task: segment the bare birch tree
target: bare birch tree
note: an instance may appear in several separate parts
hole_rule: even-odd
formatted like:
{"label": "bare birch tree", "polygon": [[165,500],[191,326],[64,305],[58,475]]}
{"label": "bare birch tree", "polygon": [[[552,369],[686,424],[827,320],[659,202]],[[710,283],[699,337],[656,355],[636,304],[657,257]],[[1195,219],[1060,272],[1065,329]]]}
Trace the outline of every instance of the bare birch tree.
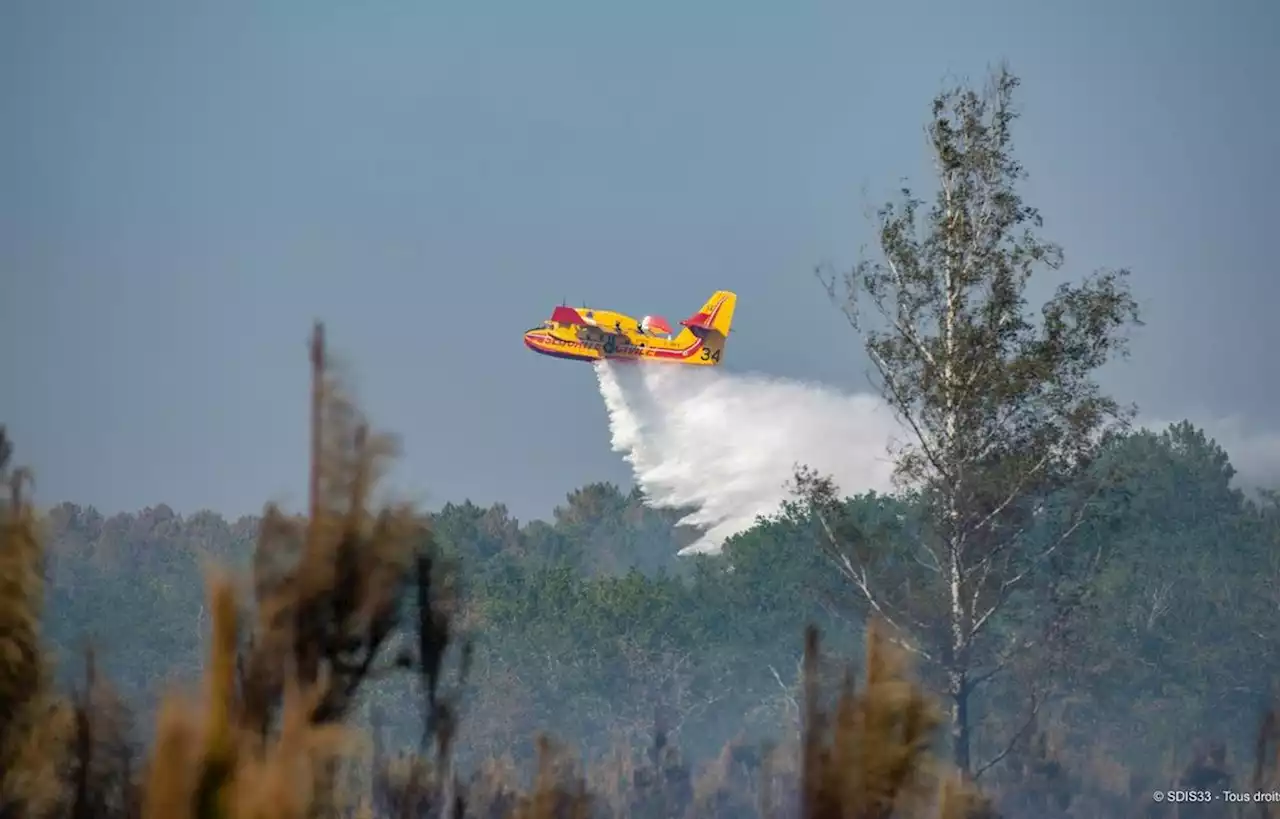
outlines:
{"label": "bare birch tree", "polygon": [[[863,339],[877,387],[901,420],[908,439],[895,450],[897,478],[921,511],[922,521],[910,558],[883,572],[876,569],[876,550],[862,537],[837,526],[837,495],[831,481],[801,466],[796,488],[821,523],[823,541],[862,609],[887,621],[904,645],[936,665],[945,674],[954,762],[972,774],[970,701],[973,688],[1002,670],[1012,657],[1044,639],[1070,608],[1064,596],[1019,606],[1019,610],[1049,612],[1037,624],[1000,622],[1002,609],[1035,579],[1044,594],[1064,589],[1055,574],[1090,564],[1078,555],[1063,557],[1096,506],[1099,481],[1085,476],[1110,435],[1126,427],[1134,412],[1102,393],[1093,376],[1097,369],[1126,350],[1126,329],[1141,323],[1123,270],[1097,272],[1078,284],[1061,283],[1036,316],[1027,308],[1026,288],[1034,273],[1060,269],[1062,250],[1038,235],[1043,220],[1017,191],[1026,172],[1013,155],[1014,93],[1020,81],[1001,66],[982,93],[962,86],[935,97],[927,130],[939,185],[931,209],[909,189],[879,211],[878,253],[841,275],[817,273]],[[900,571],[903,564],[915,566],[916,583]]]}

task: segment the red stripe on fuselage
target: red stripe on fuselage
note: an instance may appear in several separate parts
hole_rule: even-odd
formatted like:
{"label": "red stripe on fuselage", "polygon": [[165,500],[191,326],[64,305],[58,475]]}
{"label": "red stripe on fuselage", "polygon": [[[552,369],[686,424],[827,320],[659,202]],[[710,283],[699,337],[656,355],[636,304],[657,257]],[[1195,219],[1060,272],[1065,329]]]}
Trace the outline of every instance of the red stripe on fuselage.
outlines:
{"label": "red stripe on fuselage", "polygon": [[[554,357],[588,361],[599,360],[594,356],[575,353],[571,350],[596,349],[579,342],[568,341],[547,333],[533,335],[525,335],[526,346],[536,352]],[[606,354],[601,351],[604,358],[615,360],[642,360],[646,358],[655,358],[665,360],[685,360],[696,354],[702,347],[705,341],[698,337],[690,346],[680,350],[675,350],[647,347],[641,352],[633,352]],[[554,347],[568,348],[558,350]]]}

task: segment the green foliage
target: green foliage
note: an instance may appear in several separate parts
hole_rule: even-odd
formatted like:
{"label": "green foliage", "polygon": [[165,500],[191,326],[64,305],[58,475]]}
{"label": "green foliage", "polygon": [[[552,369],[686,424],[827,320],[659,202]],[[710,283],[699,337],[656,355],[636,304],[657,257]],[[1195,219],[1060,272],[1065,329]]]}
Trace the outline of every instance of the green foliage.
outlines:
{"label": "green foliage", "polygon": [[[722,555],[681,558],[683,569],[604,572],[590,558],[603,531],[615,538],[627,519],[642,529],[630,542],[664,541],[672,562],[679,533],[658,531],[644,516],[618,517],[627,497],[619,493],[613,503],[563,510],[550,521],[514,525],[501,507],[486,509],[465,502],[444,507],[439,539],[467,570],[466,629],[476,637],[476,690],[469,693],[468,712],[476,730],[459,746],[464,756],[489,744],[482,731],[505,731],[498,718],[530,732],[545,728],[588,750],[606,748],[623,725],[635,742],[644,742],[655,708],[680,697],[684,710],[670,719],[687,751],[709,755],[743,730],[762,737],[787,728],[799,654],[795,638],[810,622],[821,626],[837,661],[856,660],[863,631],[861,613],[848,605],[845,582],[813,545],[816,523],[796,504],[729,540]],[[1112,555],[1082,603],[1077,623],[1057,644],[1070,660],[1056,666],[1044,711],[1079,746],[1105,737],[1112,750],[1138,766],[1209,731],[1244,737],[1278,669],[1258,644],[1273,638],[1280,517],[1274,497],[1251,500],[1234,487],[1228,454],[1188,423],[1160,431],[1139,430],[1109,442],[1098,463],[1121,477],[1095,500],[1100,509],[1078,533],[1082,554],[1103,543]],[[134,703],[146,703],[157,682],[198,672],[209,623],[201,621],[200,570],[211,559],[247,565],[255,519],[229,523],[205,512],[182,519],[161,507],[107,519],[93,510],[63,505],[52,508],[43,521],[51,539],[45,632],[62,657],[74,660],[88,635],[96,636],[105,669]],[[934,577],[915,560],[919,521],[909,500],[872,494],[843,500],[842,520],[865,536],[866,557],[901,595],[916,593]],[[1031,653],[973,707],[980,740],[990,750],[1017,720],[1032,676],[1042,678],[1047,658]],[[1013,599],[991,628],[997,643],[1044,624],[1043,585]],[[396,714],[416,706],[389,694],[376,700]],[[391,738],[406,743],[416,738],[407,729]],[[598,489],[574,497],[608,497]]]}
{"label": "green foliage", "polygon": [[[1134,413],[1100,390],[1094,376],[1099,367],[1126,352],[1126,330],[1141,322],[1123,270],[1099,272],[1078,284],[1062,283],[1036,314],[1028,308],[1027,289],[1032,277],[1062,266],[1062,249],[1038,234],[1044,223],[1037,209],[1025,202],[1019,187],[1027,174],[1013,152],[1014,98],[1019,79],[1003,67],[993,74],[985,93],[961,86],[935,97],[927,130],[938,183],[931,208],[909,188],[879,211],[879,256],[861,261],[842,280],[824,276],[824,284],[860,334],[884,398],[906,424],[909,439],[896,454],[896,476],[914,493],[921,526],[916,559],[934,575],[909,584],[891,567],[887,575],[858,551],[867,534],[854,526],[852,539],[834,531],[829,481],[802,469],[797,489],[826,526],[825,544],[843,568],[851,596],[866,610],[888,618],[900,635],[945,672],[952,705],[951,728],[956,759],[963,769],[971,770],[970,694],[1010,661],[1007,618],[1005,640],[991,641],[1002,607],[1042,576],[1046,562],[1058,558],[1057,571],[1098,564],[1060,559],[1079,544],[1073,536],[1093,511],[1092,499],[1109,476],[1089,465],[1108,439],[1123,428]],[[1076,605],[1079,594],[1057,589],[1049,622],[1012,642],[1044,641]]]}

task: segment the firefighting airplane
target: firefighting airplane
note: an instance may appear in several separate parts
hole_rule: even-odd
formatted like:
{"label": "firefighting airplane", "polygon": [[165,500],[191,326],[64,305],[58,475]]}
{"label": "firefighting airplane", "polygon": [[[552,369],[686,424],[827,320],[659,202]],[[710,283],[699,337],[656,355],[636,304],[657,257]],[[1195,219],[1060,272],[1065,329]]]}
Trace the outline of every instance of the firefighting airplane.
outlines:
{"label": "firefighting airplane", "polygon": [[524,340],[527,347],[543,355],[580,361],[623,360],[713,366],[720,363],[736,305],[736,293],[717,290],[698,312],[680,323],[684,328],[675,336],[670,325],[660,316],[646,315],[639,321],[620,313],[588,308],[556,307],[550,319],[525,333]]}

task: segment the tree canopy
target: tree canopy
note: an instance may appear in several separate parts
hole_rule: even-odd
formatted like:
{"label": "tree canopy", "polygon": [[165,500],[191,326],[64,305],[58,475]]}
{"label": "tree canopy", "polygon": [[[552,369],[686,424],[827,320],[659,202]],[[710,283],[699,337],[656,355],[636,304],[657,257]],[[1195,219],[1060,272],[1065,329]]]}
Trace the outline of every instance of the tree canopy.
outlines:
{"label": "tree canopy", "polygon": [[[857,660],[866,612],[849,604],[846,584],[814,546],[814,522],[798,504],[729,540],[723,554],[675,557],[688,536],[674,526],[679,515],[645,509],[638,494],[595,483],[571,494],[550,521],[517,522],[500,504],[485,508],[464,501],[444,506],[430,518],[443,547],[461,561],[465,580],[465,627],[477,640],[472,697],[466,709],[476,753],[503,746],[504,739],[547,728],[587,749],[606,747],[621,730],[641,742],[659,710],[691,752],[710,754],[742,731],[758,739],[777,734],[794,716],[800,635],[808,622],[824,627],[834,662]],[[1258,647],[1274,634],[1274,545],[1280,541],[1280,515],[1273,499],[1248,497],[1233,485],[1228,453],[1188,422],[1157,431],[1141,429],[1113,438],[1101,454],[1120,476],[1108,495],[1109,513],[1077,533],[1087,548],[1104,541],[1110,554],[1072,628],[1070,663],[1057,666],[1040,714],[1084,747],[1102,742],[1131,765],[1160,758],[1167,748],[1217,730],[1242,739],[1265,701],[1276,670]],[[209,624],[201,618],[202,570],[213,560],[246,567],[258,520],[228,521],[208,511],[181,517],[164,505],[111,516],[65,502],[44,516],[50,539],[45,630],[67,661],[95,637],[103,666],[129,695],[145,702],[177,669],[196,674]],[[920,510],[915,500],[870,494],[841,500],[845,519],[875,534],[877,570],[906,596],[927,573],[915,561]],[[974,710],[977,743],[990,754],[1022,723],[1029,679],[1039,676],[1036,667],[1013,666]],[[1022,621],[1041,622],[1034,598],[1015,598],[992,627],[1001,638],[1022,633]],[[385,708],[409,708],[393,698]]]}

